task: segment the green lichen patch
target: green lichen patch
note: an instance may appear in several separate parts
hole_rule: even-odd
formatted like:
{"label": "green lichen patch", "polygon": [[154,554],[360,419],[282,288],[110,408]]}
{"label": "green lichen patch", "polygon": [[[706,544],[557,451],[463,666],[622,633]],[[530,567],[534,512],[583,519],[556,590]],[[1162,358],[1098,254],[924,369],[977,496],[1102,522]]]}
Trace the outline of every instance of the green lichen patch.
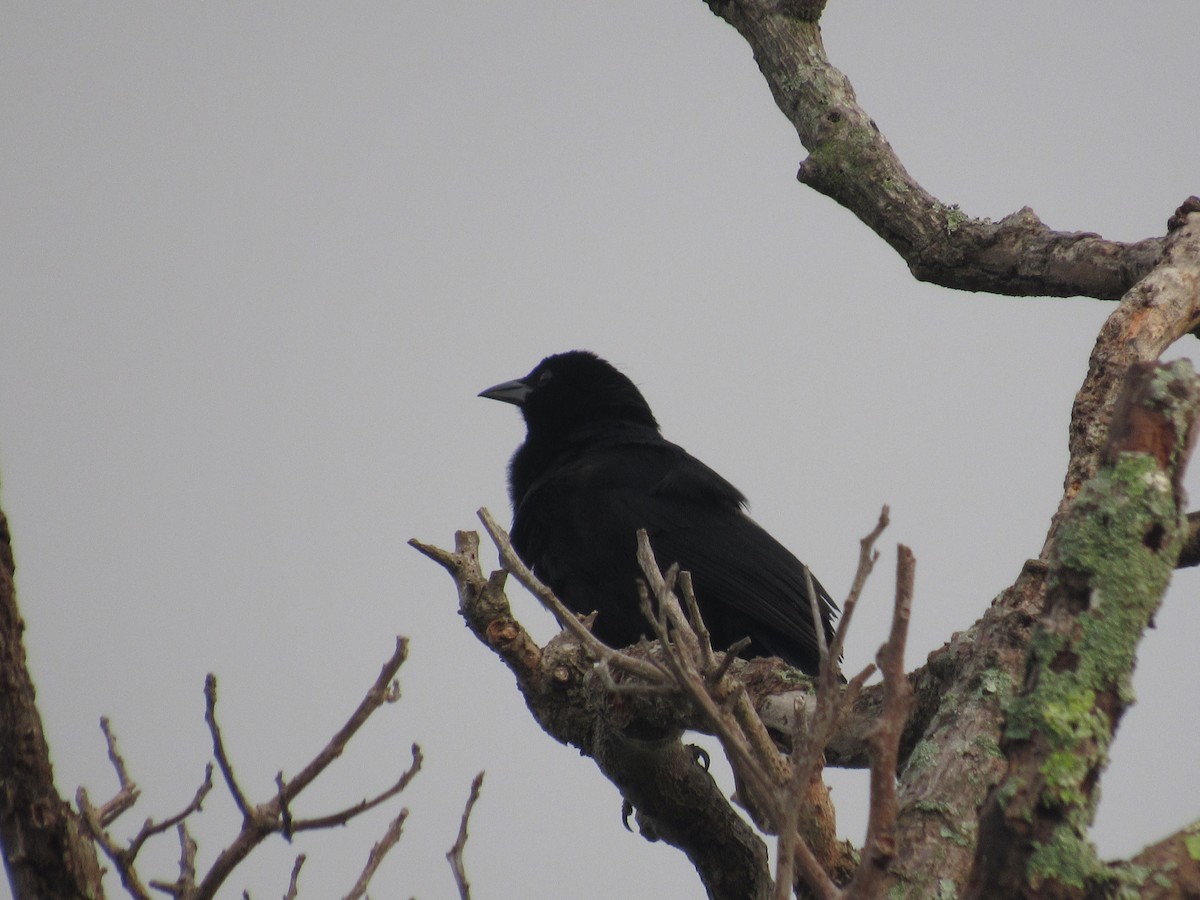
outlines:
{"label": "green lichen patch", "polygon": [[937,749],[933,742],[923,738],[915,746],[910,754],[905,767],[905,775],[925,768],[934,763],[937,753]]}
{"label": "green lichen patch", "polygon": [[1010,695],[1012,690],[1012,680],[1008,673],[998,668],[992,668],[986,670],[979,675],[978,682],[980,692],[985,695],[992,694],[1004,698]]}
{"label": "green lichen patch", "polygon": [[[1037,632],[1030,647],[1037,676],[1033,689],[1009,704],[1006,737],[1023,741],[1038,733],[1048,744],[1051,752],[1043,767],[1047,803],[1071,807],[1086,801],[1085,781],[1091,771],[1102,766],[1114,726],[1104,704],[1097,704],[1097,698],[1115,691],[1120,708],[1131,700],[1130,679],[1138,643],[1164,591],[1183,532],[1176,512],[1172,487],[1151,456],[1129,453],[1088,483],[1080,494],[1070,522],[1065,525],[1058,542],[1055,572],[1050,588],[1062,605],[1078,604],[1082,592],[1082,609],[1073,624],[1064,617]],[[1162,521],[1174,523],[1164,544],[1147,543],[1144,536]]]}
{"label": "green lichen patch", "polygon": [[1184,846],[1190,858],[1194,860],[1200,861],[1200,834],[1193,834],[1184,838]]}
{"label": "green lichen patch", "polygon": [[1070,827],[1056,828],[1050,842],[1036,844],[1028,863],[1027,874],[1031,885],[1036,888],[1046,881],[1055,881],[1066,886],[1083,889],[1088,881],[1104,880],[1108,875],[1107,869],[1099,859],[1092,844],[1079,837]]}

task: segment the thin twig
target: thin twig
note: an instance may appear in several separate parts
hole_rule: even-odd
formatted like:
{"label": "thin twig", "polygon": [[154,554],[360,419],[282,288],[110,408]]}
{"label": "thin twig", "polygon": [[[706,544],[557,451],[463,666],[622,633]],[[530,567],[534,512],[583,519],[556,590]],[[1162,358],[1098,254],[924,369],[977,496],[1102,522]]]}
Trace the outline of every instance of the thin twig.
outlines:
{"label": "thin twig", "polygon": [[284,795],[289,801],[302,791],[331,763],[341,755],[348,742],[374,712],[383,704],[393,702],[398,693],[393,681],[407,657],[409,643],[407,637],[397,636],[394,653],[383,665],[379,674],[363,699],[346,722],[312,761],[301,770],[284,788]]}
{"label": "thin twig", "polygon": [[387,853],[397,844],[401,834],[403,825],[409,813],[408,808],[403,808],[398,815],[390,824],[383,837],[373,845],[369,853],[367,862],[357,881],[349,893],[345,896],[345,900],[358,900],[363,897],[370,882]]}
{"label": "thin twig", "polygon": [[306,855],[302,853],[297,855],[290,876],[288,889],[283,900],[295,900],[298,896],[298,879],[300,871],[306,860]]}
{"label": "thin twig", "polygon": [[562,627],[569,631],[597,661],[619,661],[619,668],[629,673],[653,682],[661,680],[661,673],[652,665],[611,648],[596,638],[577,616],[563,605],[551,589],[541,582],[518,556],[507,533],[494,519],[485,507],[476,512],[497,548],[503,567],[515,577],[556,617]]}
{"label": "thin twig", "polygon": [[868,737],[871,754],[870,779],[870,800],[866,838],[859,867],[852,882],[852,890],[856,895],[869,896],[874,893],[895,854],[894,828],[898,812],[896,777],[899,743],[911,704],[912,690],[904,671],[904,656],[915,581],[915,559],[909,547],[899,544],[894,608],[889,638],[876,655],[884,683],[884,702],[880,717]]}
{"label": "thin twig", "polygon": [[875,543],[890,523],[890,511],[888,505],[883,505],[877,523],[871,532],[860,540],[860,553],[855,575],[849,592],[843,606],[833,643],[830,648],[830,658],[840,659],[843,651],[846,636],[861,593],[879,555],[874,548]]}
{"label": "thin twig", "polygon": [[185,823],[179,822],[177,829],[180,847],[179,876],[175,882],[170,883],[154,880],[150,882],[150,886],[178,898],[190,896],[195,887],[195,859],[198,847],[187,831]]}
{"label": "thin twig", "polygon": [[106,740],[108,756],[118,777],[119,789],[117,794],[99,809],[98,816],[100,823],[105,827],[111,824],[124,812],[134,805],[139,795],[138,788],[128,775],[126,765],[117,747],[117,741],[107,716],[100,718],[100,726]]}
{"label": "thin twig", "polygon": [[254,819],[254,811],[237,781],[216,719],[217,685],[216,677],[212,672],[206,676],[205,685],[206,710],[205,717],[212,740],[215,757],[226,784],[245,822]]}
{"label": "thin twig", "polygon": [[847,633],[859,599],[879,554],[873,547],[890,520],[888,507],[884,506],[873,530],[861,540],[858,564],[831,646],[826,647],[811,577],[806,568],[806,579],[822,649],[821,668],[811,715],[802,717],[798,708],[795,719],[797,730],[793,738],[793,750],[789,757],[790,775],[777,846],[776,898],[790,897],[796,863],[805,882],[819,898],[838,897],[841,893],[818,863],[799,833],[800,816],[810,807],[807,799],[810,785],[824,767],[824,752],[844,711],[855,701],[864,682],[875,670],[869,665],[844,687],[840,686],[840,662]]}
{"label": "thin twig", "polygon": [[203,801],[212,789],[213,785],[213,767],[210,761],[206,766],[204,779],[189,803],[181,812],[158,823],[148,819],[131,842],[126,852],[131,863],[136,856],[146,840],[171,828],[180,825],[191,815],[201,811]]}
{"label": "thin twig", "polygon": [[454,843],[446,855],[453,871],[455,882],[458,887],[461,900],[470,900],[470,888],[463,859],[463,855],[468,835],[468,822],[473,808],[479,797],[485,773],[481,771],[474,778],[470,789],[470,793],[461,818],[458,834]]}
{"label": "thin twig", "polygon": [[[638,530],[638,558],[647,580],[639,586],[643,610],[662,647],[663,657],[677,686],[694,701],[709,721],[735,771],[747,788],[743,802],[762,827],[770,828],[779,816],[774,800],[782,771],[782,762],[757,714],[750,708],[750,718],[757,722],[761,734],[745,730],[749,722],[729,711],[714,693],[720,685],[711,684],[697,667],[698,639],[657,566],[645,530]],[[658,618],[650,613],[648,592],[652,586],[659,592],[655,599],[661,614]],[[668,617],[674,625],[677,639],[671,641],[667,626]]]}
{"label": "thin twig", "polygon": [[[680,572],[678,585],[687,609],[689,620],[696,634],[700,648],[703,668],[705,672],[712,672],[716,666],[714,650],[711,641],[711,636],[700,612],[694,589],[691,572],[685,570]],[[727,651],[735,656],[750,643],[750,638],[741,638],[735,645],[739,648],[735,652],[732,647]],[[720,675],[712,678],[713,683],[720,680]]]}
{"label": "thin twig", "polygon": [[296,820],[291,824],[293,832],[316,830],[343,825],[363,813],[380,805],[403,791],[420,770],[423,762],[423,755],[418,745],[414,743],[411,748],[412,762],[410,766],[392,786],[377,795],[334,813],[319,817]]}
{"label": "thin twig", "polygon": [[[661,570],[652,549],[647,532],[643,529],[638,529],[636,558],[648,580],[650,589],[655,599],[659,613],[673,630],[675,640],[681,643],[681,653],[694,662],[691,668],[699,669],[705,659],[697,633],[685,615],[675,592],[675,586],[678,579],[679,568],[677,563],[671,563],[665,573]],[[695,610],[695,618],[700,619],[698,605]]]}
{"label": "thin twig", "polygon": [[720,661],[707,677],[708,682],[714,685],[720,682],[733,664],[740,656],[741,652],[751,644],[751,638],[747,636],[740,639],[729,647]]}

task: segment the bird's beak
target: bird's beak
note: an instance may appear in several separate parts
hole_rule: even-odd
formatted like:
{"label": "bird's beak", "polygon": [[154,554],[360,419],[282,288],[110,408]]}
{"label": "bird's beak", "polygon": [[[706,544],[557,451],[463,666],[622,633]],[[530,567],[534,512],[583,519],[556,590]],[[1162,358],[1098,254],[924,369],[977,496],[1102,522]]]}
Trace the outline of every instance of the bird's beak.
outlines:
{"label": "bird's beak", "polygon": [[478,396],[513,404],[519,407],[523,406],[531,390],[530,386],[521,380],[512,380],[488,388],[480,392]]}

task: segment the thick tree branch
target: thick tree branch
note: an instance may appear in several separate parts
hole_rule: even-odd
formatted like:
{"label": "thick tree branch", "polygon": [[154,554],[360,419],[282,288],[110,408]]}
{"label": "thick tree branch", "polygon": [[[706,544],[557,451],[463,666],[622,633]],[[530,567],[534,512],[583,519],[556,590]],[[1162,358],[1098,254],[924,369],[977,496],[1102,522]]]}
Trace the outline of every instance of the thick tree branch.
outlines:
{"label": "thick tree branch", "polygon": [[1167,365],[1141,362],[1130,369],[1097,474],[1081,490],[1064,518],[1050,563],[1046,607],[1031,644],[1024,682],[1009,709],[1001,748],[1008,758],[1007,775],[991,792],[981,812],[978,851],[968,895],[977,898],[1082,897],[1115,889],[1115,871],[1101,864],[1086,837],[1094,812],[1099,776],[1106,765],[1108,748],[1132,695],[1131,682],[1137,646],[1165,591],[1186,530],[1180,507],[1183,497],[1181,479],[1193,445],[1200,406],[1200,379],[1186,360]]}
{"label": "thick tree branch", "polygon": [[1084,296],[1116,300],[1154,266],[1165,241],[1160,236],[1130,244],[1105,240],[1096,234],[1052,231],[1027,207],[996,222],[971,216],[927,192],[907,171],[868,113],[860,107],[848,78],[827,60],[817,19],[822,4],[768,0],[706,0],[711,10],[735,28],[747,41],[781,111],[790,120],[809,155],[800,166],[798,179],[851,211],[901,255],[916,278],[952,288],[1019,296]]}
{"label": "thick tree branch", "polygon": [[[1175,341],[1200,327],[1200,211],[1200,201],[1194,198],[1180,208],[1173,219],[1177,227],[1169,234],[1160,260],[1154,270],[1128,292],[1101,328],[1090,359],[1088,372],[1073,404],[1069,439],[1070,458],[1058,520],[1083,484],[1097,472],[1118,395],[1128,368],[1136,362],[1156,361]],[[1058,527],[1052,527],[1042,554],[1045,559]]]}
{"label": "thick tree branch", "polygon": [[18,900],[34,898],[104,897],[100,868],[94,848],[74,813],[57,792],[47,745],[27,665],[23,639],[24,624],[17,605],[13,577],[15,568],[7,519],[0,510],[0,845],[12,892]]}

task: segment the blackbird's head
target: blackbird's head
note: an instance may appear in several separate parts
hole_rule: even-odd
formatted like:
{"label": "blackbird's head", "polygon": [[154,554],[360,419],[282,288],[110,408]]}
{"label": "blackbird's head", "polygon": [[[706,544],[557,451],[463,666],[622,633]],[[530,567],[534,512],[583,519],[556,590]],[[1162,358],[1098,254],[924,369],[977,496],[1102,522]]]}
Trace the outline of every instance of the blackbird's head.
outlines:
{"label": "blackbird's head", "polygon": [[658,428],[657,423],[645,399],[632,381],[609,363],[589,351],[575,350],[544,358],[527,376],[496,385],[481,392],[479,396],[515,404],[523,414],[530,438],[566,438],[584,427],[599,423],[629,423]]}

